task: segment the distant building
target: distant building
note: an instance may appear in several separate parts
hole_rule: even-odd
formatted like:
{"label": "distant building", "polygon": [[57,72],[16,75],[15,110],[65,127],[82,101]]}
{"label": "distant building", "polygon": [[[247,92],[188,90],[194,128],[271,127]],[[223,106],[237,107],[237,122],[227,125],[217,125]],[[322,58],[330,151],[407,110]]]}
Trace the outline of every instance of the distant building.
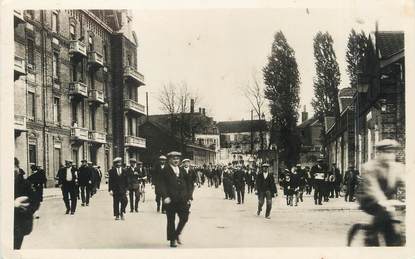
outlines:
{"label": "distant building", "polygon": [[317,160],[322,154],[322,143],[323,125],[316,117],[308,118],[308,113],[304,106],[304,110],[302,113],[302,123],[298,127],[301,142],[300,159],[299,164],[300,162],[303,166],[307,165],[310,166],[317,161]]}
{"label": "distant building", "polygon": [[267,122],[264,120],[244,120],[240,121],[224,121],[216,123],[220,133],[220,143],[219,162],[226,163],[236,160],[240,161],[242,160],[246,162],[252,157],[251,154],[256,154],[262,150],[268,149],[270,137]]}

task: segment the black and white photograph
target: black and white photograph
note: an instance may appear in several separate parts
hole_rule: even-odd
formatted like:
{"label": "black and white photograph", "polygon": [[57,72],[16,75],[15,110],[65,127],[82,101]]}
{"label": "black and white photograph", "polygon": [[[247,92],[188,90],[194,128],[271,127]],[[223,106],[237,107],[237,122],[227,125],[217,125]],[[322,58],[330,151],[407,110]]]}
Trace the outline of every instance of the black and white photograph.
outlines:
{"label": "black and white photograph", "polygon": [[415,8],[411,1],[400,1],[370,5],[337,1],[337,5],[298,4],[288,1],[293,6],[250,6],[204,7],[193,4],[186,8],[182,6],[126,4],[110,7],[94,3],[75,7],[55,4],[24,7],[8,6],[9,21],[3,26],[2,41],[9,51],[2,51],[2,77],[7,74],[1,99],[5,101],[1,107],[2,121],[11,120],[11,130],[2,129],[2,176],[2,246],[9,251],[3,258],[28,258],[37,250],[130,251],[177,256],[174,251],[198,251],[199,258],[206,251],[240,251],[247,248],[256,249],[236,258],[255,254],[261,259],[260,249],[290,249],[280,255],[286,258],[302,249],[321,249],[321,253],[303,254],[301,258],[337,258],[336,253],[324,254],[327,249],[342,249],[355,258],[364,247],[393,247],[399,258],[414,258],[410,252],[411,235],[409,186],[413,157],[410,153],[411,98],[406,86],[408,79],[413,81],[413,36]]}

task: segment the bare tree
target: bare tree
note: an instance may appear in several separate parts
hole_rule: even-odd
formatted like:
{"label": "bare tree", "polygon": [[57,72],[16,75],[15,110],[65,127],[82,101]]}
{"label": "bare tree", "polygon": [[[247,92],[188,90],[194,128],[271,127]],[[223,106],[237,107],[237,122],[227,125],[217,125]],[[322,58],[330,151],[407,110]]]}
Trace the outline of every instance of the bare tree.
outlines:
{"label": "bare tree", "polygon": [[178,112],[177,97],[177,92],[176,87],[173,83],[169,82],[168,84],[164,84],[162,89],[161,90],[158,95],[158,99],[162,107],[160,108],[166,112],[170,114],[174,114]]}
{"label": "bare tree", "polygon": [[252,75],[253,83],[246,84],[244,88],[242,90],[245,97],[246,97],[259,120],[261,120],[262,119],[264,115],[264,111],[263,106],[264,106],[266,101],[264,93],[264,88],[257,78],[257,73],[253,71]]}

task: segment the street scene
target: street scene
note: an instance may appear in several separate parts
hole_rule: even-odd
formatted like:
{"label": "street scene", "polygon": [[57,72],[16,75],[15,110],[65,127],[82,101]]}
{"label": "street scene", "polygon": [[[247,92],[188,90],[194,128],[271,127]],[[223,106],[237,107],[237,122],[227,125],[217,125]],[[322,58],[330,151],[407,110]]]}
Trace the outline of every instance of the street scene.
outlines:
{"label": "street scene", "polygon": [[[14,245],[14,249],[180,249],[194,248],[400,246],[405,246],[406,183],[405,32],[398,24],[378,19],[365,9],[353,14],[337,9],[294,8],[290,9],[146,10],[90,10],[86,9],[14,10]],[[304,29],[292,29],[293,24]]]}

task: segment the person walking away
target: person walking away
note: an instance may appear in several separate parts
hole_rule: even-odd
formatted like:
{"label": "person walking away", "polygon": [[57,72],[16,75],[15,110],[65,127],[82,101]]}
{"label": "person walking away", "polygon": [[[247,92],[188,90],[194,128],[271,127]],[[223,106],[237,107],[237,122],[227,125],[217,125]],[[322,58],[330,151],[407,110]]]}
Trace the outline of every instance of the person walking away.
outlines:
{"label": "person walking away", "polygon": [[245,185],[245,175],[240,165],[237,165],[235,171],[234,170],[233,180],[237,195],[237,204],[242,204],[244,203]]}
{"label": "person walking away", "polygon": [[345,201],[348,202],[346,201],[352,202],[354,201],[355,189],[358,181],[357,180],[358,173],[355,169],[353,164],[349,165],[349,169],[345,172],[344,182],[345,188],[346,186]]}
{"label": "person walking away", "polygon": [[334,185],[334,187],[335,197],[338,198],[340,194],[342,179],[342,174],[341,174],[339,169],[337,168],[336,168],[334,176],[335,176]]}
{"label": "person walking away", "polygon": [[305,171],[301,168],[301,164],[297,164],[296,167],[297,173],[299,176],[299,184],[298,197],[298,201],[304,202],[303,201],[303,196],[306,186],[306,176]]}
{"label": "person walking away", "polygon": [[275,180],[272,173],[269,172],[269,164],[267,163],[263,163],[261,167],[261,171],[257,176],[256,183],[256,187],[258,198],[258,206],[257,215],[260,215],[264,202],[265,199],[266,201],[266,208],[265,217],[266,219],[270,219],[270,215],[272,207],[272,199],[277,193],[276,185],[275,184]]}
{"label": "person walking away", "polygon": [[80,187],[81,197],[81,202],[82,200],[81,206],[89,206],[90,196],[91,192],[92,178],[92,172],[91,168],[87,165],[87,161],[88,160],[85,159],[81,160],[81,166],[79,167],[78,178],[78,182]]}
{"label": "person walking away", "polygon": [[58,185],[61,189],[66,209],[66,214],[74,215],[76,210],[78,191],[77,193],[78,185],[78,173],[76,169],[72,164],[72,160],[65,160],[65,167],[59,168],[57,175],[58,181]]}
{"label": "person walking away", "polygon": [[21,249],[22,244],[25,236],[31,234],[33,227],[33,216],[35,212],[39,207],[39,200],[37,196],[31,187],[31,183],[23,177],[25,173],[19,166],[19,160],[16,158],[14,158],[14,220],[13,235],[14,239],[13,248],[16,250]]}
{"label": "person walking away", "polygon": [[97,183],[97,187],[98,191],[100,189],[100,185],[102,180],[102,176],[103,176],[100,166],[96,166],[97,173],[98,173]]}
{"label": "person walking away", "polygon": [[306,193],[307,195],[311,194],[313,183],[313,182],[310,172],[310,167],[308,166],[306,166],[304,170],[306,179]]}
{"label": "person walking away", "polygon": [[130,213],[135,212],[133,211],[138,212],[138,206],[140,193],[139,195],[139,174],[137,166],[137,162],[135,158],[130,158],[129,163],[130,161],[130,165],[125,169],[127,175],[128,181],[129,202],[130,206]]}
{"label": "person walking away", "polygon": [[225,199],[231,199],[231,195],[230,191],[232,187],[230,186],[232,185],[231,180],[232,182],[229,170],[227,166],[225,165],[223,168],[223,187],[225,195]]}
{"label": "person walking away", "polygon": [[160,207],[162,212],[164,215],[166,212],[164,206],[162,202],[162,194],[160,186],[160,180],[163,172],[164,166],[165,168],[167,158],[163,155],[162,155],[157,159],[159,160],[157,165],[153,168],[152,175],[152,184],[154,185],[155,193],[155,199],[157,206],[157,212],[160,212]]}
{"label": "person walking away", "polygon": [[[164,205],[166,207],[167,225],[167,240],[170,241],[170,247],[177,247],[177,243],[182,244],[180,236],[188,220],[189,213],[189,209],[191,202],[191,188],[185,171],[179,167],[181,153],[179,152],[173,151],[167,154],[168,160],[168,164],[164,168],[160,178],[160,184]],[[176,214],[180,218],[176,228],[175,222]]]}
{"label": "person walking away", "polygon": [[290,189],[292,193],[292,198],[293,202],[291,202],[290,206],[298,206],[299,195],[298,197],[300,186],[300,182],[301,180],[296,167],[293,167],[292,170],[290,177]]}
{"label": "person walking away", "polygon": [[93,163],[94,162],[88,161],[88,166],[90,170],[91,176],[91,183],[89,188],[90,192],[90,198],[92,198],[92,196],[96,194],[97,190],[97,183],[99,176],[99,175],[96,168]]}
{"label": "person walking away", "polygon": [[401,236],[396,230],[392,222],[393,217],[391,213],[395,210],[394,204],[398,201],[397,192],[398,188],[404,188],[405,184],[405,166],[401,163],[397,161],[397,153],[402,148],[397,141],[389,139],[384,139],[375,145],[377,156],[373,159],[369,161],[362,166],[362,183],[358,188],[357,199],[361,209],[367,213],[373,216],[373,223],[375,230],[383,234],[386,246],[400,246],[403,240]]}
{"label": "person walking away", "polygon": [[109,175],[108,182],[109,192],[113,197],[113,213],[116,221],[120,219],[124,221],[125,217],[124,215],[126,207],[128,202],[126,195],[127,190],[128,186],[128,180],[126,171],[122,167],[122,160],[120,157],[116,157],[113,161],[113,167],[109,170],[108,175]]}

